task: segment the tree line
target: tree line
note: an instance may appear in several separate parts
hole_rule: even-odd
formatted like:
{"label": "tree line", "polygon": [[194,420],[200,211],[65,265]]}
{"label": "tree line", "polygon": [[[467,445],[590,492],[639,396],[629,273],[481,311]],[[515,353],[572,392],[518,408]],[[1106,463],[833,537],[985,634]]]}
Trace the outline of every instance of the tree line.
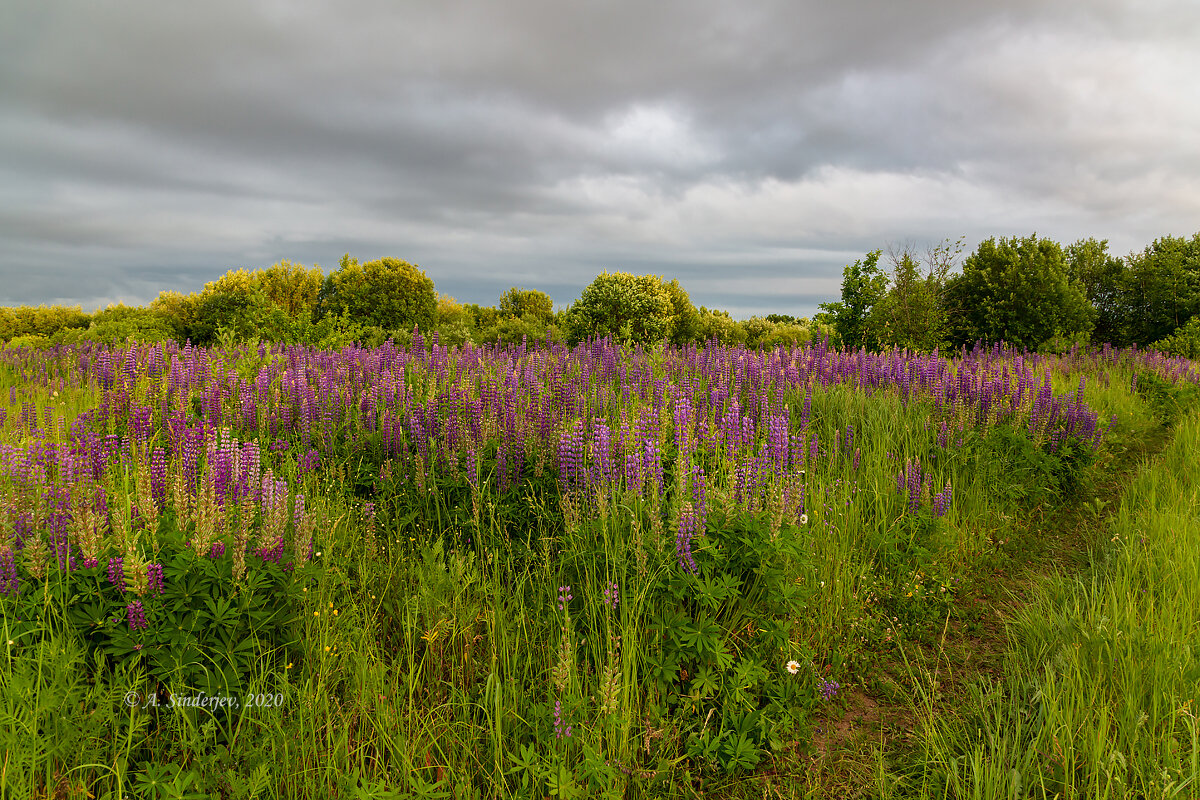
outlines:
{"label": "tree line", "polygon": [[962,242],[944,242],[920,254],[910,247],[874,251],[844,269],[840,301],[823,304],[817,318],[832,325],[841,344],[874,350],[901,346],[919,351],[1001,341],[1030,350],[1061,350],[1079,344],[1137,345],[1191,358],[1200,358],[1200,233],[1189,238],[1162,236],[1141,252],[1119,258],[1109,253],[1107,241],[1091,238],[1066,246],[1037,235],[986,239],[956,268]]}
{"label": "tree line", "polygon": [[726,312],[695,307],[679,281],[621,272],[599,274],[570,307],[556,311],[550,297],[542,291],[512,287],[492,306],[464,303],[437,293],[433,281],[415,265],[390,257],[362,263],[346,254],[331,274],[284,260],[264,270],[233,269],[195,294],[164,291],[146,307],[115,305],[88,315],[78,307],[0,307],[0,342],[45,345],[90,340],[107,342],[176,340],[205,345],[268,341],[331,348],[354,342],[369,345],[435,333],[443,344],[536,341],[578,342],[589,337],[610,335],[631,343],[716,343],[770,346],[828,338],[833,345],[876,350],[899,347],[920,351],[1002,341],[1032,350],[1059,350],[1086,343],[1150,347],[1190,358],[1200,357],[1200,232],[1189,239],[1169,235],[1122,259],[1109,253],[1106,240],[1085,239],[1065,247],[1038,235],[987,239],[961,261],[962,241],[946,241],[920,252],[911,247],[876,249],[843,270],[840,300],[823,304],[812,319],[780,313],[736,321]]}

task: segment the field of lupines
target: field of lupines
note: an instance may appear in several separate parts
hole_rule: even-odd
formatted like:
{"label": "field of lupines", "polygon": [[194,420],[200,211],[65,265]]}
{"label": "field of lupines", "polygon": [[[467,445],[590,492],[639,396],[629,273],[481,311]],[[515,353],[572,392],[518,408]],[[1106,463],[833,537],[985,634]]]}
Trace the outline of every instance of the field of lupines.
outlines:
{"label": "field of lupines", "polygon": [[[332,352],[260,346],[218,350],[174,346],[10,348],[0,353],[0,599],[6,660],[0,670],[6,758],[0,781],[5,796],[124,797],[682,797],[759,787],[813,757],[814,729],[867,680],[874,660],[949,619],[960,588],[1030,510],[1082,491],[1111,434],[1129,435],[1137,381],[1197,383],[1200,373],[1191,362],[1108,348],[1050,357],[992,348],[945,357],[803,349],[640,349],[597,340],[577,346],[445,347],[417,336],[408,347]],[[787,778],[776,793],[804,794],[801,785]]]}

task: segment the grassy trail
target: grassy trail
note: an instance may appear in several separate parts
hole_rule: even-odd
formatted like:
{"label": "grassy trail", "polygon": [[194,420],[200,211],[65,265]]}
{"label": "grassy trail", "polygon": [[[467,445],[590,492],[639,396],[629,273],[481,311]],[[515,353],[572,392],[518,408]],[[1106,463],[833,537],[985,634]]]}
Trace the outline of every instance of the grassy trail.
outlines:
{"label": "grassy trail", "polygon": [[[1051,758],[1040,761],[1042,743],[1005,727],[1004,716],[986,717],[1004,697],[1009,699],[1008,714],[1028,717],[1028,708],[1013,708],[1041,690],[1029,683],[1022,694],[1003,689],[1038,671],[1037,658],[1021,652],[1014,640],[1029,636],[1028,627],[1042,627],[1056,614],[1070,628],[1070,615],[1082,612],[1075,595],[1085,591],[1122,541],[1122,531],[1145,521],[1130,522],[1145,499],[1147,477],[1166,471],[1184,477],[1189,471],[1171,465],[1198,445],[1195,416],[1175,427],[1148,418],[1113,450],[1094,483],[1069,502],[1030,510],[1007,539],[992,542],[990,557],[960,590],[955,604],[939,630],[898,643],[895,653],[881,659],[868,685],[849,694],[847,703],[821,722],[812,753],[791,777],[801,781],[764,781],[765,797],[1055,797],[1045,784],[1046,772],[1078,789],[1082,773],[1069,780]],[[1181,487],[1179,502],[1195,511],[1196,480]],[[1190,783],[1181,794],[1156,796],[1200,796],[1200,788]],[[1024,746],[1025,753],[995,751],[996,745]],[[1123,793],[1101,792],[1081,796],[1125,797]],[[964,775],[967,761],[976,772]],[[1051,749],[1058,736],[1050,731]],[[1043,638],[1056,638],[1043,630]]]}

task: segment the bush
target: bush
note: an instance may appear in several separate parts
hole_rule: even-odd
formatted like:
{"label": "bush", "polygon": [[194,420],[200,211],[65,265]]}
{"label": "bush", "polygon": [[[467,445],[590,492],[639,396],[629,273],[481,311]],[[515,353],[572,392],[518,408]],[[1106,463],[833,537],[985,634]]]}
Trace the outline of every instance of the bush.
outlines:
{"label": "bush", "polygon": [[394,258],[377,259],[362,265],[347,255],[342,258],[339,269],[325,279],[318,301],[318,315],[341,313],[364,325],[374,325],[386,330],[419,328],[424,330],[433,328],[437,312],[437,297],[433,281],[414,265]]}
{"label": "bush", "polygon": [[1153,343],[1149,348],[1174,356],[1196,360],[1200,358],[1200,316],[1190,318],[1187,324],[1175,330],[1172,334]]}
{"label": "bush", "polygon": [[696,340],[700,343],[715,342],[722,345],[732,345],[744,343],[746,339],[746,330],[725,311],[710,310],[702,306],[697,315]]}
{"label": "bush", "polygon": [[109,344],[119,344],[129,340],[145,343],[154,343],[173,339],[176,335],[174,327],[166,316],[151,309],[132,307],[116,304],[96,313],[86,333],[86,338]]}
{"label": "bush", "polygon": [[543,325],[549,324],[553,317],[553,301],[549,296],[540,291],[515,288],[510,289],[501,296],[498,308],[499,316],[519,318],[528,317],[539,322]]}
{"label": "bush", "polygon": [[50,337],[61,330],[86,328],[90,321],[90,315],[83,313],[80,307],[43,306],[0,307],[0,341],[8,341],[20,336]]}
{"label": "bush", "polygon": [[570,340],[574,343],[593,336],[613,336],[622,341],[642,344],[665,341],[673,335],[675,327],[673,294],[658,276],[636,276],[629,273],[605,273],[598,276],[583,292],[579,300],[574,303],[566,315],[565,322]]}
{"label": "bush", "polygon": [[1065,254],[1058,243],[1033,235],[1024,238],[990,239],[981,242],[975,252],[965,259],[962,272],[947,284],[947,293],[959,315],[954,343],[959,345],[979,340],[990,343],[1005,341],[1019,348],[1036,348],[1059,333],[1068,337],[1090,333],[1095,317],[1082,285],[1071,277]]}

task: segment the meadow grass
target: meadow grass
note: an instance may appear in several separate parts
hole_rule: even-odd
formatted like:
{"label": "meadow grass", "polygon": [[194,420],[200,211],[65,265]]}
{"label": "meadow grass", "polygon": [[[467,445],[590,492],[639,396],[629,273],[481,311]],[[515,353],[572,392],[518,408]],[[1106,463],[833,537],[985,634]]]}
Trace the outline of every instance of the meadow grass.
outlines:
{"label": "meadow grass", "polygon": [[[5,759],[0,794],[13,797],[570,797],[821,796],[811,773],[821,728],[877,687],[881,664],[904,662],[909,644],[943,642],[966,588],[995,567],[1012,568],[1029,519],[1051,507],[1098,502],[1096,473],[1113,467],[1152,426],[1148,402],[1132,391],[1135,373],[1170,388],[1196,379],[1182,364],[1133,353],[1077,353],[1049,359],[999,351],[947,359],[803,351],[639,351],[596,342],[574,350],[414,348],[322,354],[301,349],[6,351],[1,370],[5,559],[17,581],[0,600],[8,645],[0,679]],[[1002,764],[965,728],[943,728],[928,705],[926,767],[908,772],[881,762],[882,791],[933,796],[972,769],[1000,774]],[[1090,632],[1080,647],[1094,661],[1132,630],[1112,612],[1090,616],[1078,605],[1030,614],[1012,674],[1075,654],[1045,638],[1059,629]],[[1052,753],[1023,710],[1010,720],[992,700],[978,717],[992,717],[1028,788],[1035,773],[1032,753]],[[1095,766],[1118,751],[1052,732],[1048,742],[1094,749],[1094,761],[1063,760],[1064,787],[1093,786]],[[196,694],[269,698],[270,704],[228,711],[168,705]],[[1141,727],[1186,729],[1173,694]],[[1044,708],[1097,701],[1056,679]],[[145,569],[158,558],[167,568],[165,592],[146,588]],[[135,596],[149,614],[149,629],[138,629],[127,606]],[[1120,708],[1104,730],[1122,730],[1130,709]],[[92,530],[75,523],[99,512]]]}
{"label": "meadow grass", "polygon": [[978,682],[963,705],[950,714],[933,701],[932,676],[919,668],[912,673],[914,684],[924,689],[918,696],[919,741],[906,770],[881,769],[877,789],[883,797],[1013,798],[1026,797],[1148,798],[1200,796],[1197,727],[1194,709],[1200,690],[1200,485],[1200,415],[1194,405],[1179,417],[1170,443],[1158,457],[1140,468],[1093,550],[1090,567],[1081,574],[1051,574],[1037,580],[1031,595],[1008,617],[1008,646],[1003,677]]}

